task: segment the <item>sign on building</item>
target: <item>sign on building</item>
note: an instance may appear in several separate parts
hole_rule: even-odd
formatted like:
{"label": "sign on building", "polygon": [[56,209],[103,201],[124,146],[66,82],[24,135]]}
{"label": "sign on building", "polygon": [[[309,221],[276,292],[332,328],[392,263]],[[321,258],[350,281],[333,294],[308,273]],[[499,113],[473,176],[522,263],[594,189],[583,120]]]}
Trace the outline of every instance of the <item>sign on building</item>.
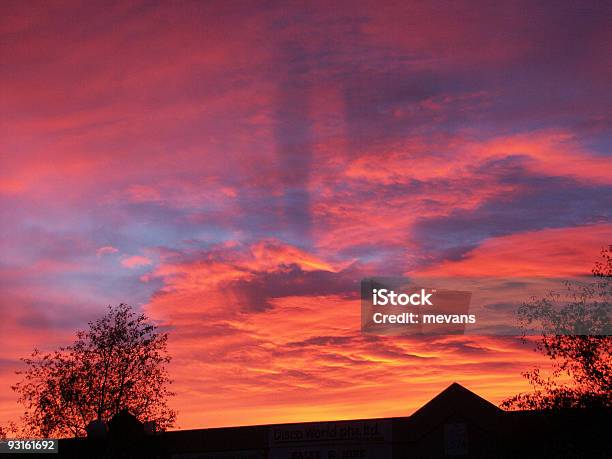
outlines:
{"label": "sign on building", "polygon": [[392,425],[390,420],[366,420],[362,421],[313,423],[287,425],[271,427],[269,442],[270,450],[269,459],[384,459],[392,457],[392,448],[391,443]]}

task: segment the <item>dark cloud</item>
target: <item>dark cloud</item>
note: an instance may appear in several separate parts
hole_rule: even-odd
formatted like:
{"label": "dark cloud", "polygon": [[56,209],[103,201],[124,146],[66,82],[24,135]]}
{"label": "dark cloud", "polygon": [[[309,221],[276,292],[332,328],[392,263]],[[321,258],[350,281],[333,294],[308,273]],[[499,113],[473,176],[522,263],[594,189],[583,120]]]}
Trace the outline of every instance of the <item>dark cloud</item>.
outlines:
{"label": "dark cloud", "polygon": [[492,175],[501,183],[515,185],[517,191],[492,199],[475,209],[453,211],[450,215],[419,220],[414,227],[414,235],[420,242],[424,250],[441,253],[444,259],[456,260],[486,239],[521,232],[555,228],[570,227],[609,221],[612,216],[612,186],[607,186],[586,184],[567,177],[545,176],[531,174],[522,168],[519,159],[513,157],[483,165],[481,173]]}
{"label": "dark cloud", "polygon": [[358,299],[359,293],[359,283],[361,279],[359,272],[353,269],[347,269],[337,273],[324,270],[306,271],[296,264],[280,265],[279,269],[271,272],[264,272],[254,273],[253,277],[247,280],[240,280],[229,283],[226,287],[236,295],[240,306],[243,311],[263,311],[272,307],[270,299],[294,296],[314,297],[322,295],[339,295]]}
{"label": "dark cloud", "polygon": [[355,336],[314,336],[305,340],[287,343],[286,346],[291,347],[319,346],[338,345],[345,345],[356,342]]}

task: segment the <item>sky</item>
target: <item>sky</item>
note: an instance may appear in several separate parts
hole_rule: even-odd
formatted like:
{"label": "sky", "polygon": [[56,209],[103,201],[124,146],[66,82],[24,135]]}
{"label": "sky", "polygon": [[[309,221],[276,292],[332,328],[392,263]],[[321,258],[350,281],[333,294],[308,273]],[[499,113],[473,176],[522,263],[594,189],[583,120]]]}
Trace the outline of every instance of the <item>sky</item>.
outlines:
{"label": "sky", "polygon": [[183,428],[408,415],[455,380],[495,403],[529,387],[519,373],[544,361],[517,337],[487,336],[379,337],[359,333],[359,280],[366,276],[435,275],[564,278],[589,274],[600,250],[612,243],[612,127],[612,50],[611,5],[605,2],[220,1],[198,2],[116,1],[92,2],[2,1],[0,22],[0,425],[22,412],[9,386],[17,381],[14,371],[35,346],[46,351],[68,342],[111,304],[129,302],[168,332],[177,426]]}

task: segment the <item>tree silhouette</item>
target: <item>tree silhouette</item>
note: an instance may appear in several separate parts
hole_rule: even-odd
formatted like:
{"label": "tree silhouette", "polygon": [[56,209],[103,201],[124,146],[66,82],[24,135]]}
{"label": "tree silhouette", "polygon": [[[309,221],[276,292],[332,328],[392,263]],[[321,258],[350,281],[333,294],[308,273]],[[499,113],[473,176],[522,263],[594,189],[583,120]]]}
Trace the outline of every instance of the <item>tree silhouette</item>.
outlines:
{"label": "tree silhouette", "polygon": [[174,424],[176,413],[167,407],[167,398],[174,394],[167,389],[171,381],[165,368],[170,359],[167,350],[167,334],[161,332],[142,314],[138,314],[126,303],[108,307],[107,313],[99,319],[89,323],[87,331],[79,331],[73,344],[50,353],[44,354],[35,349],[30,357],[22,359],[27,368],[16,373],[24,377],[13,388],[19,395],[18,401],[25,406],[24,422],[26,433],[44,437],[83,436],[89,423],[95,420],[108,422],[114,415],[126,408],[141,421],[154,421],[158,429],[165,430]]}
{"label": "tree silhouette", "polygon": [[550,409],[575,408],[612,407],[612,343],[610,317],[612,301],[612,246],[601,251],[601,261],[597,261],[593,269],[594,281],[585,283],[565,282],[566,290],[562,294],[550,293],[546,298],[535,298],[518,309],[519,319],[525,331],[539,330],[541,337],[535,349],[543,353],[553,361],[551,374],[545,377],[538,368],[522,373],[533,387],[533,392],[518,394],[504,401],[501,406],[508,409]]}

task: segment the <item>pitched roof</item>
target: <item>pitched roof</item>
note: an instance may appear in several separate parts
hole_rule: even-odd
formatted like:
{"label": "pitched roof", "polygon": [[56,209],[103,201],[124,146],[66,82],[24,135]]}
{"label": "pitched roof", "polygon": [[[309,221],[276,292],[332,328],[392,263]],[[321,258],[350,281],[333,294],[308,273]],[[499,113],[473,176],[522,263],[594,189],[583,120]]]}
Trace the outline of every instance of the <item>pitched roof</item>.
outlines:
{"label": "pitched roof", "polygon": [[448,419],[454,417],[462,418],[478,425],[485,429],[494,428],[499,421],[500,415],[503,411],[493,404],[459,384],[455,382],[448,387],[410,416],[407,421],[409,436],[406,440],[416,440],[443,423]]}

